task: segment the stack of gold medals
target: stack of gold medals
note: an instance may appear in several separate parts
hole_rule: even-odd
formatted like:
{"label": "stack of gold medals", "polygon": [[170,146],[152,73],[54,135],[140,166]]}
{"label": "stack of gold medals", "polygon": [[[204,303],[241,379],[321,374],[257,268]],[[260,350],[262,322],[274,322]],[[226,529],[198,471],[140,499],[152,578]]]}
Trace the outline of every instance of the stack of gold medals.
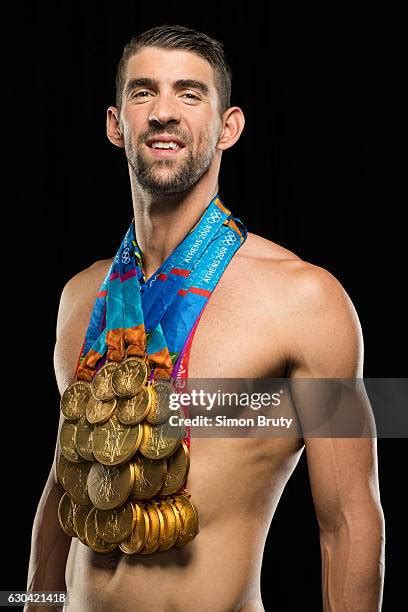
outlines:
{"label": "stack of gold medals", "polygon": [[185,431],[183,425],[170,425],[170,416],[183,417],[180,410],[170,410],[170,394],[175,392],[171,382],[165,379],[151,380],[147,360],[139,357],[127,357],[121,362],[107,361],[97,372],[91,382],[77,380],[66,389],[61,398],[61,409],[64,419],[60,433],[60,454],[57,466],[58,480],[65,490],[59,505],[58,514],[60,525],[65,532],[100,553],[109,552],[118,547],[126,554],[148,554],[183,546],[193,539],[198,532],[198,514],[184,487],[189,469],[189,451],[184,439]]}

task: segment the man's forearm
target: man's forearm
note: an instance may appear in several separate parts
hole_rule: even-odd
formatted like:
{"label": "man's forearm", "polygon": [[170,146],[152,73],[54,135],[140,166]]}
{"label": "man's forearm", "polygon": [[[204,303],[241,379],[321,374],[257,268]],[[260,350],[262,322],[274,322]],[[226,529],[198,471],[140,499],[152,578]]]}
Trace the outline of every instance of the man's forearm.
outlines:
{"label": "man's forearm", "polygon": [[31,551],[28,575],[27,590],[33,591],[48,590],[66,590],[65,579],[65,568],[71,542],[71,538],[64,533],[59,525],[57,512],[59,502],[63,492],[51,473],[43,492],[37,511],[33,525]]}
{"label": "man's forearm", "polygon": [[376,612],[381,611],[384,574],[384,549],[385,545],[384,522],[381,508],[375,506],[369,509],[365,507],[364,512],[355,512],[353,516],[346,517],[334,531],[320,531],[320,540],[322,556],[322,576],[323,608],[324,612]]}

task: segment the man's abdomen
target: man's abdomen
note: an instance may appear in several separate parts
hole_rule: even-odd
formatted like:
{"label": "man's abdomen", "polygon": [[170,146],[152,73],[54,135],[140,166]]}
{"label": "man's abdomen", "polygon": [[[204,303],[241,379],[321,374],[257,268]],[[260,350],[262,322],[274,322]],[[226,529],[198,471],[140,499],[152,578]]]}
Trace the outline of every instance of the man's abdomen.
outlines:
{"label": "man's abdomen", "polygon": [[128,556],[120,551],[104,555],[94,553],[77,540],[73,541],[68,559],[66,576],[69,595],[69,612],[103,611],[110,612],[158,611],[162,612],[221,611],[240,610],[252,600],[260,599],[259,583],[262,551],[248,521],[235,521],[203,528],[193,541],[183,548],[146,556],[140,555]]}
{"label": "man's abdomen", "polygon": [[200,611],[221,612],[262,610],[260,590],[260,576],[263,550],[271,519],[286,482],[300,457],[302,444],[295,440],[246,440],[232,439],[192,439],[192,460],[187,486],[198,509],[200,530],[197,536],[184,547],[147,555],[126,555],[119,550],[106,554],[95,553],[77,540],[73,541],[67,563],[66,578],[70,601],[69,611],[116,612],[138,611],[183,612]]}

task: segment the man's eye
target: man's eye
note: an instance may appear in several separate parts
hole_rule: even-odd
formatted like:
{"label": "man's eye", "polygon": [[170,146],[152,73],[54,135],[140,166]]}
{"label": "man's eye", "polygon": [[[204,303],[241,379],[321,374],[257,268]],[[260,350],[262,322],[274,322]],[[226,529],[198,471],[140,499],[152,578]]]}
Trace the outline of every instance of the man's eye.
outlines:
{"label": "man's eye", "polygon": [[139,98],[146,97],[150,94],[149,93],[148,91],[138,91],[131,94],[131,96],[132,98],[139,97]]}
{"label": "man's eye", "polygon": [[183,98],[185,95],[188,99],[192,99],[199,100],[198,96],[195,95],[191,93],[187,93],[183,94]]}

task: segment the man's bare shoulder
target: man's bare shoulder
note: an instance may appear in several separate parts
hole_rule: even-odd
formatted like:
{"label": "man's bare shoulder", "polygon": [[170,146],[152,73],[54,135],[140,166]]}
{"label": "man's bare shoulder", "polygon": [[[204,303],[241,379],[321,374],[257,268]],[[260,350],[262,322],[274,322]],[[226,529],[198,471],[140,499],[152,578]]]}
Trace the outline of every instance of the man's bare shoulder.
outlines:
{"label": "man's bare shoulder", "polygon": [[59,308],[57,326],[57,335],[61,328],[72,315],[82,313],[87,316],[94,303],[101,285],[112,263],[113,259],[109,259],[99,260],[72,276],[65,285],[62,291]]}
{"label": "man's bare shoulder", "polygon": [[263,259],[276,262],[285,260],[300,261],[300,259],[296,254],[282,246],[270,240],[255,234],[248,232],[247,239],[237,253],[241,257],[260,259]]}
{"label": "man's bare shoulder", "polygon": [[274,275],[276,280],[280,277],[284,277],[286,282],[289,280],[298,281],[301,276],[311,276],[319,270],[324,270],[313,264],[301,259],[298,255],[286,248],[270,240],[252,233],[248,233],[247,239],[237,253],[237,258],[241,266],[251,268],[257,281],[264,277],[265,285],[269,285],[270,274]]}
{"label": "man's bare shoulder", "polygon": [[[251,293],[255,298],[254,302],[257,308],[262,304],[274,329],[274,335],[281,333],[277,329],[283,331],[280,335],[281,348],[290,363],[303,363],[303,371],[305,375],[322,376],[352,376],[361,371],[362,363],[363,343],[360,323],[352,301],[338,279],[326,269],[303,260],[298,256],[277,244],[255,235],[249,235],[247,248],[243,245],[237,254],[242,250],[240,264],[237,268],[241,278],[250,279]],[[324,356],[323,363],[312,361],[311,354]],[[307,361],[307,366],[302,362]]]}
{"label": "man's bare shoulder", "polygon": [[349,299],[344,289],[340,283],[329,271],[322,267],[301,259],[298,255],[278,244],[255,234],[249,233],[247,239],[237,253],[240,271],[250,275],[252,288],[258,288],[266,297],[273,292],[274,300],[281,297],[287,311],[290,312],[292,308],[297,311],[307,309],[313,310],[327,306],[328,302],[343,307]]}
{"label": "man's bare shoulder", "polygon": [[98,260],[86,268],[80,271],[70,278],[64,287],[64,291],[73,297],[77,294],[83,295],[88,293],[93,294],[95,291],[96,285],[98,290],[105,277],[112,263],[113,258],[110,259]]}

